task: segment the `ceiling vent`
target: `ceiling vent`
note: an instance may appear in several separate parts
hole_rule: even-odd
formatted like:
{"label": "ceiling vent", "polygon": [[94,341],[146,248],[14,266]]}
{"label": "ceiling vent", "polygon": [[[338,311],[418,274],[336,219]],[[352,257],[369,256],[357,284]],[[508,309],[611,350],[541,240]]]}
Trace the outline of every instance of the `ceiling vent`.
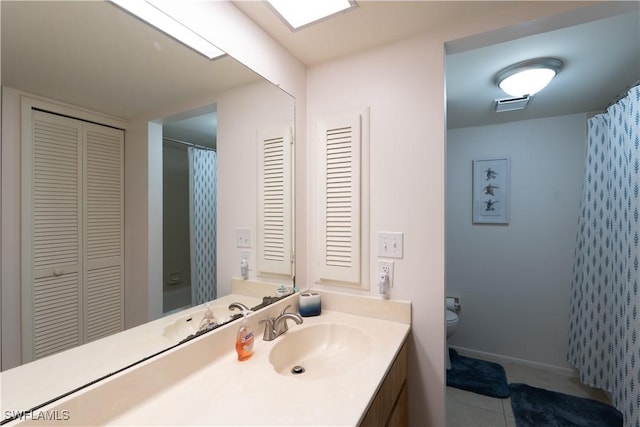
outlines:
{"label": "ceiling vent", "polygon": [[495,112],[502,112],[518,110],[524,109],[527,105],[530,99],[530,95],[526,95],[521,97],[495,99]]}

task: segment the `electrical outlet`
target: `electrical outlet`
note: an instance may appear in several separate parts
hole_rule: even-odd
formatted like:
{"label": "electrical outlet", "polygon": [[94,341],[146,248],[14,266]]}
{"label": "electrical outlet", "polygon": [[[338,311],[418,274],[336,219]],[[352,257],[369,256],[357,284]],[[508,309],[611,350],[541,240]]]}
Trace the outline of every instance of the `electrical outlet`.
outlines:
{"label": "electrical outlet", "polygon": [[251,232],[250,228],[236,228],[236,248],[251,248]]}
{"label": "electrical outlet", "polygon": [[379,277],[382,272],[387,272],[389,279],[389,287],[393,287],[394,262],[392,261],[387,261],[379,260],[378,263],[378,267],[377,271],[378,275],[377,277]]}

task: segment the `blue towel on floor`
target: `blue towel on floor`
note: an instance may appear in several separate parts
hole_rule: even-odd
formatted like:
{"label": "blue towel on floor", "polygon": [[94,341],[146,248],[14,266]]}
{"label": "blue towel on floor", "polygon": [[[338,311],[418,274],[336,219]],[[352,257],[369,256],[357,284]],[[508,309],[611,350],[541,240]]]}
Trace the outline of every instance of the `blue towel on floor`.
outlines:
{"label": "blue towel on floor", "polygon": [[453,387],[489,396],[501,398],[506,398],[510,396],[510,390],[507,382],[505,370],[500,364],[467,357],[459,355],[454,349],[449,349],[452,369],[447,370],[447,385]]}
{"label": "blue towel on floor", "polygon": [[517,427],[537,427],[542,426],[551,427],[623,427],[623,416],[619,411],[609,405],[598,401],[587,399],[517,383],[512,383],[510,387],[511,391],[511,403],[515,418]]}

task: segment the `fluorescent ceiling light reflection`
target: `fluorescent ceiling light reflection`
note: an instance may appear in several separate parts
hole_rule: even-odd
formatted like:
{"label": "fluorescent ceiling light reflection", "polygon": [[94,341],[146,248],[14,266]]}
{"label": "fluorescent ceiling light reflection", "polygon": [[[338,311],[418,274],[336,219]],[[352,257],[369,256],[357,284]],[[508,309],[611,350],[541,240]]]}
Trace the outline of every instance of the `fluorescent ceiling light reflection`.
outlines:
{"label": "fluorescent ceiling light reflection", "polygon": [[156,6],[151,1],[141,0],[110,0],[115,4],[184,44],[202,54],[208,58],[213,59],[224,55],[225,53],[209,42],[179,22]]}
{"label": "fluorescent ceiling light reflection", "polygon": [[294,29],[298,29],[304,26],[355,6],[355,2],[347,0],[266,0],[289,24]]}

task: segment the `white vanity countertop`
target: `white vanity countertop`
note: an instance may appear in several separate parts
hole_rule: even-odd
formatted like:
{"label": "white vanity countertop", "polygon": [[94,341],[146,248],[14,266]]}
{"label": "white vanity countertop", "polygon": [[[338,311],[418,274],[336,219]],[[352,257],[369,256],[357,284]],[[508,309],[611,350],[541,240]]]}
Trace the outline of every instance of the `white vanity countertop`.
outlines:
{"label": "white vanity countertop", "polygon": [[382,381],[409,331],[410,325],[335,312],[323,311],[321,316],[305,318],[302,326],[291,325],[288,333],[319,323],[339,323],[360,329],[373,336],[371,353],[363,356],[351,369],[339,375],[316,379],[305,379],[304,374],[295,377],[279,375],[269,362],[269,352],[282,336],[271,342],[256,339],[253,358],[243,362],[238,361],[234,350],[225,355],[197,372],[145,399],[127,411],[108,421],[110,425],[292,425],[305,425],[357,425]]}
{"label": "white vanity countertop", "polygon": [[[28,410],[38,405],[106,375],[117,371],[142,359],[177,344],[180,340],[175,334],[167,336],[167,326],[188,315],[205,309],[203,305],[184,310],[104,338],[8,370],[0,373],[0,419],[6,418],[7,411]],[[240,302],[250,307],[256,306],[262,302],[262,298],[242,295],[227,295],[211,303],[211,307],[223,306],[230,316],[234,314],[225,308],[232,302]]]}
{"label": "white vanity countertop", "polygon": [[[274,317],[289,304],[297,305],[296,296],[284,299],[248,317],[256,337],[253,356],[243,363],[237,360],[234,345],[239,323],[234,322],[143,362],[134,367],[43,407],[35,413],[12,422],[7,425],[137,425],[150,425],[337,426],[354,426],[359,423],[410,331],[411,309],[409,302],[337,296],[323,293],[323,308],[321,316],[305,317],[302,326],[289,321],[289,332],[270,342],[262,341],[263,325],[258,325],[258,321],[267,317]],[[282,375],[276,372],[269,360],[269,352],[291,333],[322,323],[345,325],[359,330],[369,337],[370,352],[339,374],[321,378]],[[342,311],[329,310],[338,306]]]}

